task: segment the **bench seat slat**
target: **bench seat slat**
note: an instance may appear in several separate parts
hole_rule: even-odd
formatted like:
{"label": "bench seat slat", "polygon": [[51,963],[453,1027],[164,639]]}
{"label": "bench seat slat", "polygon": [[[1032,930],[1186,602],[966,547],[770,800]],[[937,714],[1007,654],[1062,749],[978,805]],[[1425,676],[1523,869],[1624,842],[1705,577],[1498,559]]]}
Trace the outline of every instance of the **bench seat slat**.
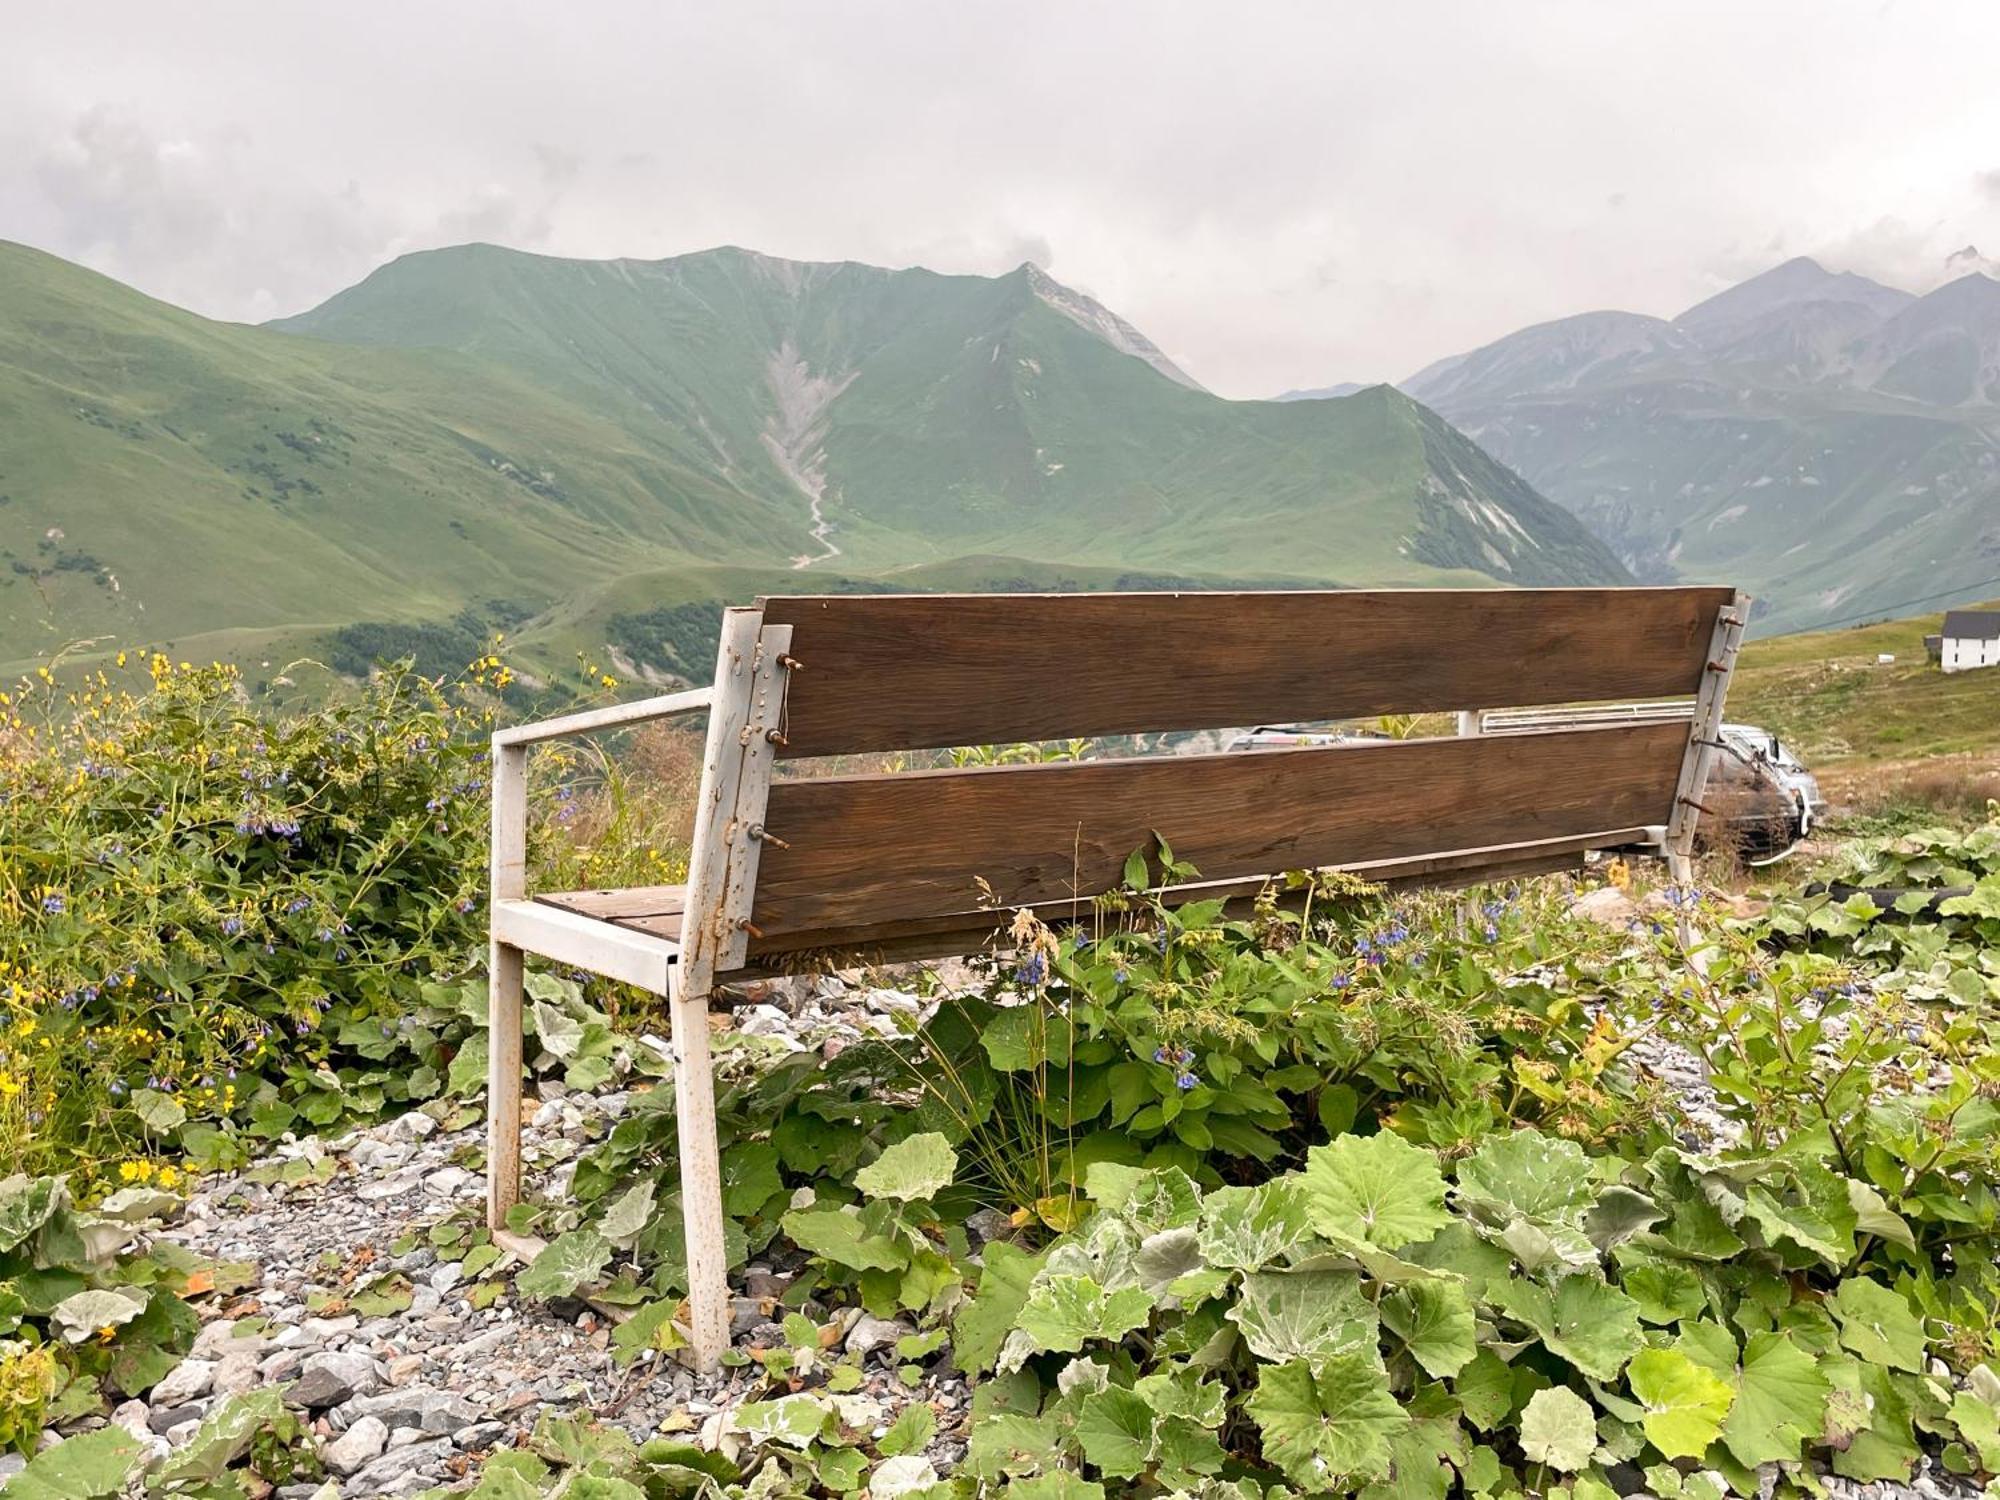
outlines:
{"label": "bench seat slat", "polygon": [[670,918],[673,923],[671,936],[679,940],[679,919],[686,907],[686,885],[670,885],[537,894],[536,899],[568,911],[605,920],[621,920],[629,918]]}
{"label": "bench seat slat", "polygon": [[803,596],[764,599],[765,622],[793,626],[789,651],[804,664],[789,686],[787,758],[1442,711],[1694,695],[1700,683],[1717,610],[1734,597],[1725,587],[1595,589],[1403,590],[1171,594]]}
{"label": "bench seat slat", "polygon": [[1613,728],[1193,756],[780,781],[772,787],[766,822],[774,838],[765,852],[753,916],[766,936],[939,916],[987,904],[1007,908],[1091,896],[1120,884],[1125,858],[1157,832],[1206,879],[1221,880],[1360,861],[1390,861],[1663,824],[1671,811],[1687,729],[1682,723],[1651,723]]}

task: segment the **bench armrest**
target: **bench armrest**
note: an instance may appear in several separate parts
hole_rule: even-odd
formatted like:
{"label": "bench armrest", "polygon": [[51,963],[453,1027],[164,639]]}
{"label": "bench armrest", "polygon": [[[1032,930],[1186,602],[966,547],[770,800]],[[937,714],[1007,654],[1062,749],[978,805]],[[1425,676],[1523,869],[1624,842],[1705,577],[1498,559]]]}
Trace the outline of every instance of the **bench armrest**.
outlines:
{"label": "bench armrest", "polygon": [[494,747],[534,744],[608,728],[637,723],[709,706],[713,697],[712,686],[666,695],[497,730],[491,735]]}
{"label": "bench armrest", "polygon": [[492,736],[490,900],[496,904],[526,897],[527,752],[531,745],[601,729],[643,722],[686,711],[707,708],[713,700],[713,688],[705,687],[495,731]]}

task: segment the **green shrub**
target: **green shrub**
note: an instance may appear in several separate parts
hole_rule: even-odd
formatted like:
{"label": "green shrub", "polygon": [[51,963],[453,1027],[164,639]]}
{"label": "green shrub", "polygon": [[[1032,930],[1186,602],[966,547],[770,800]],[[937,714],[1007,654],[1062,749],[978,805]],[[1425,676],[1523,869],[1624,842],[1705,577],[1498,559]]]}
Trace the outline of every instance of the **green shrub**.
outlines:
{"label": "green shrub", "polygon": [[296,713],[262,712],[243,701],[232,669],[177,667],[156,657],[151,692],[131,696],[99,677],[67,696],[51,687],[11,705],[0,808],[0,1170],[74,1171],[86,1182],[150,1174],[150,1154],[178,1134],[198,1145],[208,1139],[192,1123],[237,1117],[269,1130],[389,1107],[438,1092],[465,1026],[456,995],[481,932],[486,774],[476,715],[413,674],[387,674],[343,701]]}
{"label": "green shrub", "polygon": [[[101,672],[69,690],[46,670],[0,701],[0,1171],[69,1172],[86,1194],[129,1183],[174,1186],[182,1151],[207,1164],[240,1154],[234,1137],[323,1127],[482,1087],[489,694],[511,675],[489,654],[455,687],[398,667],[328,701],[290,706],[251,700],[233,669],[149,661],[150,691],[126,692]],[[530,851],[538,882],[560,888],[659,883],[680,877],[697,754],[686,733],[636,737],[622,759],[579,744],[537,756]],[[567,1006],[580,1026],[604,1021],[572,982],[537,996]],[[624,995],[599,981],[590,998],[616,1015]],[[616,686],[591,668],[594,691]]]}

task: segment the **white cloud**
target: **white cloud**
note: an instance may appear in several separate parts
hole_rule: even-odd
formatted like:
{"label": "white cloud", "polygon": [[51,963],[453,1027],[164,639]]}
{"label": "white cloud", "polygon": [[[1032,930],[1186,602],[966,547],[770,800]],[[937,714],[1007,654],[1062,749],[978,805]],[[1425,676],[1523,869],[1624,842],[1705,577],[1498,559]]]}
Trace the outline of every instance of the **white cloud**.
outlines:
{"label": "white cloud", "polygon": [[1915,286],[1935,280],[1961,245],[2000,246],[2000,91],[1989,86],[2000,8],[1975,0],[1882,6],[1872,0],[1680,0],[1668,7],[1557,0],[1370,6],[1287,0],[1232,7],[1165,1],[867,0],[544,6],[525,0],[350,0],[337,9],[222,0],[172,9],[102,0],[89,7],[38,7],[10,19],[8,78],[0,75],[0,235],[26,239],[213,315],[252,319],[311,305],[399,251],[478,237],[557,254],[659,256],[728,241],[782,254],[997,273],[1028,258],[1108,302],[1212,387],[1234,395],[1397,375],[1526,323],[1600,305],[1670,314],[1729,282],[1797,252]]}

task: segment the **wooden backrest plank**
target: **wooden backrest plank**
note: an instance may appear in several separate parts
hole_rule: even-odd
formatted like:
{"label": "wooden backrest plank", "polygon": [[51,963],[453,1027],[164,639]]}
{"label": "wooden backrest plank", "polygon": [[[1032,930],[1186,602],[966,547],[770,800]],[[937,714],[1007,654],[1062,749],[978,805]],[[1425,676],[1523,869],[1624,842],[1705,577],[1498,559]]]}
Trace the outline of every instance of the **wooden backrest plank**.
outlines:
{"label": "wooden backrest plank", "polygon": [[1176,594],[801,596],[761,600],[766,623],[793,625],[791,652],[802,664],[789,689],[786,757],[817,756],[1449,710],[1692,695],[1700,683],[1717,611],[1734,597],[1727,588],[1421,590]]}
{"label": "wooden backrest plank", "polygon": [[763,854],[752,919],[761,934],[796,933],[960,912],[981,904],[981,879],[1000,908],[1086,897],[1118,886],[1126,857],[1157,832],[1207,880],[1571,837],[1668,821],[1688,727],[1670,722],[1492,737],[1456,738],[1226,754],[788,780],[773,784],[764,822],[774,838]]}

